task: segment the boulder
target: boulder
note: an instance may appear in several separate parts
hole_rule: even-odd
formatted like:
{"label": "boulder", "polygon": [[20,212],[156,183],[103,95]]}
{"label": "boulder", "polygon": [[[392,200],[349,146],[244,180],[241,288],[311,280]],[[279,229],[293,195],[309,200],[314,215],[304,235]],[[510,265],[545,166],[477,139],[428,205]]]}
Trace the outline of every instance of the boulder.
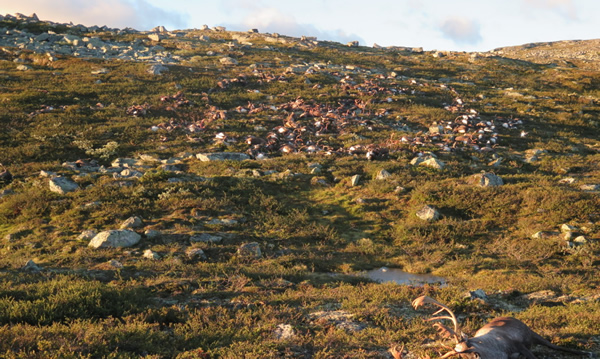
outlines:
{"label": "boulder", "polygon": [[90,240],[94,238],[97,234],[98,233],[94,230],[85,230],[81,232],[81,234],[76,238],[79,240]]}
{"label": "boulder", "polygon": [[88,245],[89,247],[98,248],[107,248],[130,247],[136,244],[141,240],[141,236],[135,232],[126,229],[124,230],[112,230],[104,231],[99,233],[92,239]]}
{"label": "boulder", "polygon": [[224,57],[219,60],[221,64],[226,65],[237,65],[238,63],[239,62],[235,59],[230,57]]}
{"label": "boulder", "polygon": [[189,260],[206,260],[207,258],[205,253],[202,249],[198,248],[188,248],[185,253]]}
{"label": "boulder", "polygon": [[482,173],[478,174],[472,175],[469,181],[472,184],[477,185],[481,187],[492,187],[501,186],[504,184],[502,178],[492,173]]}
{"label": "boulder", "polygon": [[391,175],[387,170],[383,169],[377,173],[376,178],[378,180],[383,180],[390,177]]}
{"label": "boulder", "polygon": [[23,271],[32,272],[38,272],[42,270],[42,268],[36,264],[33,260],[28,260],[25,265],[21,268]]}
{"label": "boulder", "polygon": [[142,221],[140,217],[134,216],[132,217],[130,217],[121,224],[120,229],[137,228],[141,226],[142,226]]}
{"label": "boulder", "polygon": [[198,153],[196,156],[198,160],[206,162],[209,161],[222,161],[226,160],[237,161],[247,160],[251,158],[249,155],[244,153],[226,152],[222,152],[218,153]]}
{"label": "boulder", "polygon": [[76,190],[79,188],[78,184],[67,178],[59,176],[52,178],[49,182],[49,187],[50,191],[61,194],[65,194]]}
{"label": "boulder", "polygon": [[262,252],[260,246],[257,242],[250,242],[252,243],[247,243],[240,246],[237,251],[237,254],[244,259],[257,259],[262,257]]}
{"label": "boulder", "polygon": [[288,340],[293,338],[297,335],[296,334],[292,326],[288,324],[279,324],[274,331],[274,335],[275,339],[280,340]]}
{"label": "boulder", "polygon": [[168,71],[169,70],[168,67],[165,66],[160,64],[152,64],[146,69],[147,73],[154,75],[160,75],[164,72]]}
{"label": "boulder", "polygon": [[419,218],[430,222],[438,220],[440,216],[439,212],[432,206],[428,205],[425,205],[420,209],[416,212],[416,216]]}
{"label": "boulder", "polygon": [[144,251],[143,256],[144,258],[152,260],[156,260],[160,259],[160,255],[157,253],[149,249],[148,249]]}
{"label": "boulder", "polygon": [[190,236],[190,242],[194,243],[194,242],[215,243],[219,243],[222,241],[223,237],[209,234],[207,233],[202,233],[202,234]]}

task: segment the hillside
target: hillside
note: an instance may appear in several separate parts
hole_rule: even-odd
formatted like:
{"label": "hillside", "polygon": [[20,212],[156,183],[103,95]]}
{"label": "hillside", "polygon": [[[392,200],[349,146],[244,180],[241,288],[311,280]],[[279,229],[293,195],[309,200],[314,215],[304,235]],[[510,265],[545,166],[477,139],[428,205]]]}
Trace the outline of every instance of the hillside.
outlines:
{"label": "hillside", "polygon": [[[438,299],[454,309],[465,332],[471,334],[495,316],[515,316],[554,344],[600,353],[599,227],[600,215],[600,75],[593,52],[596,41],[549,43],[499,49],[487,53],[431,52],[400,47],[376,48],[256,32],[233,32],[223,28],[141,31],[40,21],[36,16],[0,15],[0,358],[391,358],[388,348],[405,343],[405,358],[437,357],[446,352],[426,317],[431,313],[412,309],[409,302],[424,294]],[[368,273],[397,273],[415,275],[412,283],[377,282]],[[561,358],[565,355],[538,346],[532,350],[540,358]]]}

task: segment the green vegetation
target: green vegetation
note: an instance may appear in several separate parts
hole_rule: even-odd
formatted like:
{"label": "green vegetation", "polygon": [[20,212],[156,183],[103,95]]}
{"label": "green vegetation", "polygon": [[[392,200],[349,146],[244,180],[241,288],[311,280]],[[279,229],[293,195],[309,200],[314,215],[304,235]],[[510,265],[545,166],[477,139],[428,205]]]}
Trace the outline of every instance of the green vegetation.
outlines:
{"label": "green vegetation", "polygon": [[[0,181],[0,358],[386,358],[391,345],[404,343],[414,357],[437,356],[442,348],[423,344],[436,338],[435,331],[409,301],[425,293],[453,307],[467,332],[472,333],[493,316],[515,315],[554,343],[599,353],[600,307],[598,284],[600,199],[596,185],[600,185],[599,74],[582,66],[564,67],[491,56],[450,53],[438,58],[429,53],[347,46],[322,41],[316,45],[287,37],[196,30],[160,41],[166,51],[181,57],[160,76],[147,73],[148,63],[57,55],[55,61],[41,61],[38,53],[6,47],[0,54],[0,171],[8,170],[13,178]],[[143,218],[137,233],[155,229],[132,248],[92,249],[80,235],[84,230],[115,230],[131,215]],[[496,123],[497,144],[466,145],[448,128],[435,140],[429,132],[434,123],[452,127],[465,115]],[[448,284],[402,285],[372,282],[356,273],[384,266],[445,277]],[[260,159],[201,162],[194,154],[211,152],[247,152]],[[72,179],[80,188],[62,195],[50,190],[48,182],[53,173]],[[103,41],[150,43],[144,34],[99,32]],[[502,177],[502,187],[477,187],[469,179],[484,170]],[[414,157],[432,152],[446,165],[441,170],[410,164]],[[4,20],[0,26],[40,33],[57,26]],[[414,214],[427,203],[442,214],[436,222],[423,221]],[[242,255],[240,245],[257,242],[262,254],[255,258]],[[280,128],[296,135],[270,146],[268,141]],[[563,223],[575,227],[569,242],[559,232]],[[488,294],[484,301],[464,296],[477,288]],[[121,157],[138,160],[118,169],[112,162]],[[189,240],[203,234],[219,237],[219,242]],[[277,337],[283,324],[294,329],[290,337]],[[14,59],[22,59],[32,69],[18,72]],[[369,162],[364,153],[375,147],[380,156]],[[238,65],[221,65],[220,57],[236,58]],[[32,259],[42,270],[22,268]],[[144,257],[146,249],[158,254],[159,260]],[[553,357],[545,349],[535,348],[540,357]],[[191,249],[202,250],[205,257],[190,255]],[[353,175],[361,175],[356,187],[350,184]],[[492,136],[482,128],[471,135]],[[292,147],[291,154],[281,150],[286,143]],[[376,178],[383,168],[390,176]],[[78,36],[90,35],[69,29]]]}

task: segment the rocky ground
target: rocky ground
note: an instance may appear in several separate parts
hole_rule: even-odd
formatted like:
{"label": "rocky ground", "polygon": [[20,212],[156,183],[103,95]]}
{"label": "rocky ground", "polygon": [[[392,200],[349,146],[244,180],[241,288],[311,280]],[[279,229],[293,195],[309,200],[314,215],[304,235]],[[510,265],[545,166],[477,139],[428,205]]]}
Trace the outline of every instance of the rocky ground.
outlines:
{"label": "rocky ground", "polygon": [[[199,358],[215,357],[390,358],[389,348],[404,342],[407,359],[440,355],[445,351],[430,325],[410,305],[411,300],[425,293],[449,304],[470,334],[494,316],[513,314],[555,343],[597,352],[600,315],[597,269],[599,258],[598,227],[600,202],[598,74],[592,71],[597,61],[585,46],[594,42],[565,42],[498,49],[488,53],[425,52],[421,49],[366,47],[250,31],[233,33],[221,27],[169,31],[161,26],[149,31],[54,23],[19,14],[0,16],[0,256],[0,357],[158,357]],[[404,285],[371,282],[360,271],[382,267],[398,268],[411,273],[430,273],[445,279],[444,283]],[[559,357],[547,350],[535,349],[538,356]]]}

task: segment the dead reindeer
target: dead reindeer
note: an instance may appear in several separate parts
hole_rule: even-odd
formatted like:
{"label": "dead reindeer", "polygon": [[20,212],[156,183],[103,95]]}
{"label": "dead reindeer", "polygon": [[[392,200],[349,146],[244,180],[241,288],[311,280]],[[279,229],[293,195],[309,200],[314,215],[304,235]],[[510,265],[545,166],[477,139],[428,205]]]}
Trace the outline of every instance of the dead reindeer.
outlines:
{"label": "dead reindeer", "polygon": [[[461,330],[454,314],[448,307],[427,296],[422,296],[412,301],[412,306],[416,309],[427,304],[432,304],[440,308],[429,321],[450,320],[454,326],[454,330],[440,323],[433,324],[444,336],[454,338],[456,345],[454,349],[445,354],[440,358],[458,357],[472,359],[516,359],[521,355],[529,359],[536,359],[529,349],[533,345],[542,345],[553,349],[584,356],[593,357],[592,353],[556,346],[534,332],[525,324],[516,318],[508,317],[502,317],[496,318],[478,330],[472,338],[468,338]],[[445,311],[449,315],[437,315]]]}

